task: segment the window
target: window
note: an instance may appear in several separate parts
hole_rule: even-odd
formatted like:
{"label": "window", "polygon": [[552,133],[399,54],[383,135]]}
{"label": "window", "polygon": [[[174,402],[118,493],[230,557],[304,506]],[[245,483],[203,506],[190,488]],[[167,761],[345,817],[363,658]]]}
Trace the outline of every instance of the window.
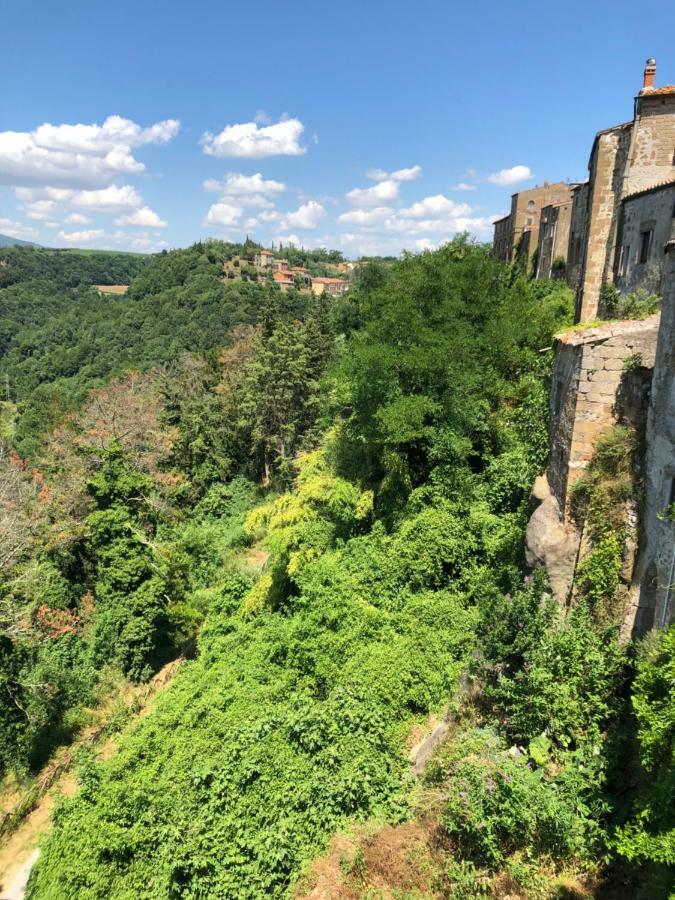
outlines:
{"label": "window", "polygon": [[533,223],[533,218],[530,216],[529,215],[526,219],[526,225],[531,226]]}
{"label": "window", "polygon": [[530,211],[534,210],[535,204],[533,200],[529,200],[527,204],[527,210]]}
{"label": "window", "polygon": [[638,259],[638,263],[643,264],[648,261],[651,245],[651,241],[653,232],[651,230],[641,231],[640,238],[640,243]]}

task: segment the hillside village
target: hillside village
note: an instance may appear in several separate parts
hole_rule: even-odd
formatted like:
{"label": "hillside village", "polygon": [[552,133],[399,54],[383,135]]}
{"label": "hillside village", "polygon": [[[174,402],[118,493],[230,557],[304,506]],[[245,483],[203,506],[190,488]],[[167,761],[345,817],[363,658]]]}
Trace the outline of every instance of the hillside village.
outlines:
{"label": "hillside village", "polygon": [[224,277],[228,279],[238,279],[260,281],[270,281],[277,285],[283,293],[291,289],[295,289],[301,292],[311,292],[315,295],[327,294],[335,296],[345,293],[349,288],[351,275],[357,267],[358,263],[342,261],[313,266],[325,274],[319,274],[306,266],[294,265],[282,255],[283,250],[275,251],[259,247],[246,252],[249,246],[245,244],[245,252],[231,255],[224,264]]}
{"label": "hillside village", "polygon": [[674,619],[675,547],[668,512],[675,500],[675,85],[655,87],[656,62],[650,58],[645,65],[643,85],[635,99],[633,119],[598,132],[592,142],[588,180],[579,184],[552,183],[514,194],[510,214],[494,223],[493,256],[520,266],[536,277],[565,279],[575,293],[575,330],[558,336],[551,392],[550,456],[546,474],[535,485],[534,498],[540,504],[529,522],[527,554],[530,565],[546,564],[555,594],[562,603],[570,602],[576,572],[591,550],[587,526],[574,517],[574,489],[592,461],[599,439],[616,423],[635,427],[647,449],[641,462],[644,472],[644,497],[640,508],[628,504],[626,511],[627,533],[621,577],[626,586],[625,635],[640,636],[653,627],[667,627]]}

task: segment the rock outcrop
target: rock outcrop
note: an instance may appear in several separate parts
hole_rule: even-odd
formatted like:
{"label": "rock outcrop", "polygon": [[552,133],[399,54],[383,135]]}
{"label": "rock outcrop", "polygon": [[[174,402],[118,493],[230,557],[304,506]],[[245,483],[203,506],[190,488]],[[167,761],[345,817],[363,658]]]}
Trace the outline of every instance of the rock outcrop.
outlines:
{"label": "rock outcrop", "polygon": [[534,568],[542,565],[546,567],[552,592],[558,602],[565,603],[571,590],[579,544],[579,536],[574,529],[570,530],[565,528],[559,503],[550,489],[546,475],[542,475],[536,479],[532,492],[532,499],[539,502],[527,525],[525,558],[528,566]]}

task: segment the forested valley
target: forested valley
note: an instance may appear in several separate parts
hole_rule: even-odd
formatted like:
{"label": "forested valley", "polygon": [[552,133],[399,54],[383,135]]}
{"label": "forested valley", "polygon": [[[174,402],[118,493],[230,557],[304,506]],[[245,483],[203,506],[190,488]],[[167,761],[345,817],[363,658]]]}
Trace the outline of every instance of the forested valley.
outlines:
{"label": "forested valley", "polygon": [[[145,683],[171,659],[183,658],[176,674],[141,717],[124,707],[114,728],[116,752],[104,760],[92,745],[78,750],[76,793],[59,801],[28,885],[29,899],[301,897],[334,876],[344,897],[668,897],[672,886],[675,632],[654,632],[641,642],[620,641],[615,553],[621,523],[614,511],[632,489],[632,434],[618,428],[601,443],[578,496],[604,540],[580,574],[573,606],[562,610],[551,598],[544,568],[525,575],[524,542],[532,482],[545,463],[553,336],[572,322],[572,293],[559,281],[535,280],[490,256],[489,248],[460,237],[436,251],[361,264],[342,297],[280,290],[271,283],[222,277],[232,245],[211,241],[147,258],[122,254],[58,254],[22,247],[0,252],[0,411],[0,768],[6,785],[28,788],[56,750],[76,740],[96,710],[119,686]],[[409,750],[441,719],[451,724],[422,772],[412,771]],[[125,295],[100,294],[93,285],[130,283]]]}

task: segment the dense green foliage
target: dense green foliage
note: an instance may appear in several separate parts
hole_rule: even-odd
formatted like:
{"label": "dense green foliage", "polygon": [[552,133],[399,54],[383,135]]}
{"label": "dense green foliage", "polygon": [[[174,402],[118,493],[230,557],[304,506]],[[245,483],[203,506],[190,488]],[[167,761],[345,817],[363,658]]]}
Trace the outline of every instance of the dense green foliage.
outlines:
{"label": "dense green foliage", "polygon": [[629,821],[617,831],[616,848],[627,860],[651,863],[654,881],[665,894],[668,882],[668,866],[675,867],[675,625],[665,633],[650,636],[645,642],[634,687],[632,702],[637,720],[644,779],[643,789],[639,794]]}
{"label": "dense green foliage", "polygon": [[110,251],[52,250],[31,247],[11,247],[0,250],[0,288],[11,284],[35,281],[47,281],[65,287],[126,284],[144,268],[148,258],[140,254]]}
{"label": "dense green foliage", "polygon": [[[133,350],[143,368],[174,355],[171,366],[119,378],[94,391],[40,451],[41,472],[33,472],[15,456],[0,454],[12,512],[27,540],[16,544],[0,582],[6,636],[0,648],[0,752],[5,768],[34,767],[77,722],[106,668],[143,680],[200,627],[196,654],[145,716],[120,736],[118,753],[106,762],[85,761],[77,795],[61,803],[29,887],[30,898],[271,897],[284,895],[334,832],[362,820],[400,821],[411,814],[412,777],[406,750],[416,729],[460,699],[460,676],[468,674],[479,691],[470,716],[429,765],[421,791],[431,791],[438,814],[439,844],[450,851],[444,877],[449,897],[484,896],[491,879],[504,871],[521,890],[536,882],[539,897],[556,896],[546,873],[595,867],[605,854],[664,867],[672,854],[672,750],[672,640],[642,651],[630,706],[634,651],[619,642],[621,505],[634,496],[632,431],[617,429],[603,440],[575,499],[592,543],[571,610],[562,612],[548,597],[545,571],[522,583],[522,550],[530,484],[545,461],[551,336],[570,322],[571,294],[560,282],[530,281],[463,238],[435,252],[361,266],[348,295],[335,300],[284,295],[246,268],[256,246],[211,243],[155,257],[135,277],[116,321],[148,329]],[[84,360],[67,383],[47,374],[25,388],[33,410],[38,387],[65,390],[64,413],[96,381]],[[642,774],[626,788],[621,775],[630,758],[633,714],[642,750]],[[120,344],[111,347],[102,378],[120,371],[129,360]],[[291,263],[320,266],[340,262],[326,253],[292,256]],[[53,351],[63,342],[42,324],[35,330]],[[662,867],[649,883],[657,897],[665,884]],[[233,259],[246,282],[222,276]]]}
{"label": "dense green foliage", "polygon": [[[15,446],[22,456],[37,457],[42,436],[85,398],[88,390],[131,368],[143,369],[159,363],[172,363],[186,353],[228,345],[234,326],[258,322],[266,299],[275,296],[283,314],[290,317],[302,314],[306,301],[294,292],[282,295],[272,285],[223,280],[223,266],[229,245],[212,242],[147,258],[118,254],[76,254],[18,248],[5,251],[9,264],[3,269],[6,287],[0,289],[0,381],[8,383],[11,398],[18,404]],[[136,274],[126,295],[99,294],[90,285]]]}
{"label": "dense green foliage", "polygon": [[[549,357],[539,352],[570,313],[566,290],[514,283],[484,249],[459,241],[436,253],[407,258],[388,270],[366,269],[337,317],[352,333],[326,381],[323,414],[327,423],[340,419],[321,449],[301,458],[293,490],[255,508],[248,517],[247,538],[271,556],[260,576],[216,574],[197,659],[159,702],[156,711],[129,735],[114,762],[87,770],[79,798],[63,807],[32,888],[34,896],[272,896],[283,892],[306,860],[346,821],[380,815],[396,819],[405,813],[407,769],[402,741],[414,721],[447,704],[475,643],[474,628],[482,606],[517,585],[529,482],[544,459],[545,425],[532,420],[545,414]],[[216,395],[238,412],[245,431],[234,431],[204,390],[205,417],[173,394],[181,460],[208,483],[217,467],[208,457],[228,459],[227,472],[245,471],[286,481],[292,454],[314,435],[310,413],[320,397],[303,387],[328,356],[326,311],[310,309],[301,327],[264,318],[258,338],[241,337],[221,359],[225,374]],[[253,456],[247,463],[231,449],[248,442]],[[205,420],[209,441],[197,433]],[[190,440],[179,434],[187,421]]]}

